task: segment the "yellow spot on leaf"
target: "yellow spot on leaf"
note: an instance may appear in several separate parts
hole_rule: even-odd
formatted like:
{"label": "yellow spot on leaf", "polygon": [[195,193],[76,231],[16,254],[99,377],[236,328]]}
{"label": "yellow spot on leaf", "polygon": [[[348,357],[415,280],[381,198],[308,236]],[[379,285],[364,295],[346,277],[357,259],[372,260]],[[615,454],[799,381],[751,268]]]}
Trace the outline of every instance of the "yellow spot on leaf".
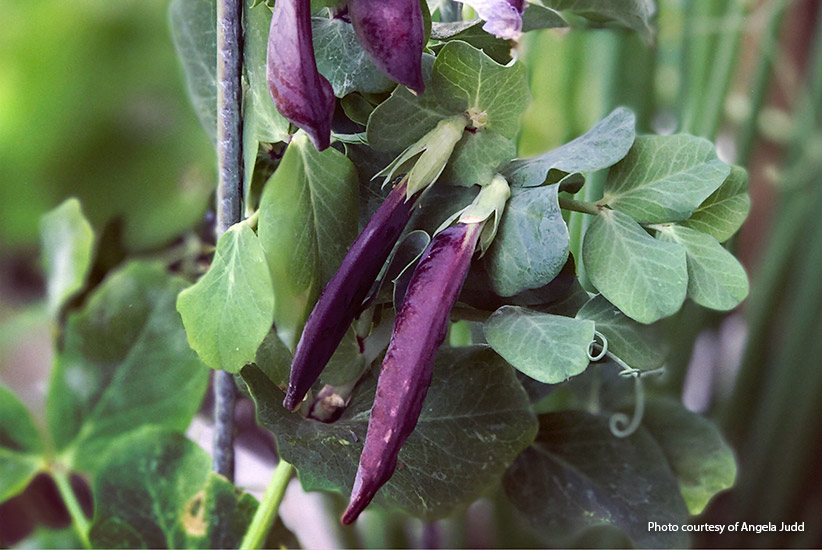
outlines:
{"label": "yellow spot on leaf", "polygon": [[187,503],[183,514],[182,523],[187,534],[191,536],[197,537],[206,536],[207,524],[205,520],[205,507],[204,503],[205,497],[205,491],[201,490],[192,497]]}

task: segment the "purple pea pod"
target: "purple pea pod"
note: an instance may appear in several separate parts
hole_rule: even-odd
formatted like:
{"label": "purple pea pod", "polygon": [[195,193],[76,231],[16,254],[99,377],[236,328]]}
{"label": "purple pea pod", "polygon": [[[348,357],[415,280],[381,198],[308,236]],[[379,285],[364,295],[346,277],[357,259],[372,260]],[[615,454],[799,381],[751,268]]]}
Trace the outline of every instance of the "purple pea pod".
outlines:
{"label": "purple pea pod", "polygon": [[325,150],[330,144],[331,122],[335,101],[333,90],[329,82],[318,72],[314,53],[310,14],[310,0],[277,0],[274,6],[267,48],[267,79],[270,93],[279,112],[288,120],[306,132],[317,150]]}
{"label": "purple pea pod", "polygon": [[424,24],[419,0],[348,0],[348,12],[358,40],[378,68],[392,79],[407,87],[416,94],[422,94],[425,88],[422,70],[422,57],[424,42]]}
{"label": "purple pea pod", "polygon": [[460,115],[444,120],[386,168],[390,173],[386,178],[392,178],[395,172],[407,172],[401,183],[394,188],[350,248],[337,272],[328,283],[308,319],[295,352],[284,406],[290,410],[296,409],[310,387],[317,379],[340,342],[353,319],[359,314],[362,303],[409,219],[414,205],[423,192],[439,177],[454,147],[461,137],[466,124],[466,118]]}
{"label": "purple pea pod", "polygon": [[507,182],[501,175],[497,175],[481,191],[470,206],[455,215],[460,220],[457,224],[436,234],[417,265],[394,323],[394,330],[381,368],[364,447],[360,460],[349,505],[341,519],[343,524],[351,524],[393,474],[401,447],[416,426],[432,376],[435,356],[447,333],[450,312],[459,295],[468,273],[475,249],[490,243],[505,204],[511,195]]}
{"label": "purple pea pod", "polygon": [[445,230],[435,236],[416,267],[401,307],[395,320],[394,329],[380,372],[374,403],[372,407],[364,449],[361,456],[350,502],[341,520],[343,524],[351,524],[370,502],[376,493],[390,478],[395,470],[400,449],[415,427],[432,377],[435,356],[447,333],[450,310],[456,301],[467,274],[483,223],[460,223]]}
{"label": "purple pea pod", "polygon": [[327,284],[306,323],[294,355],[287,392],[283,405],[290,410],[296,409],[331,357],[354,318],[360,313],[360,307],[411,216],[414,205],[421,192],[409,198],[406,195],[407,179],[403,179],[390,193],[351,246],[338,270]]}

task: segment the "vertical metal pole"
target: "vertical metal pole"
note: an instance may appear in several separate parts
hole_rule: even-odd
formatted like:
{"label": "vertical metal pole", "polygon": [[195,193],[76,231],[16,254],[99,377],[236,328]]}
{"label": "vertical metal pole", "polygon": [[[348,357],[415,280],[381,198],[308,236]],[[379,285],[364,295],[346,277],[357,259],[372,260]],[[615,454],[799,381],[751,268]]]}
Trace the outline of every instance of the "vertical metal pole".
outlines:
{"label": "vertical metal pole", "polygon": [[[243,176],[242,171],[242,90],[241,81],[242,59],[242,0],[217,0],[217,152],[218,158],[217,221],[217,238],[242,219]],[[225,371],[215,371],[213,381],[215,408],[215,427],[213,457],[213,467],[215,471],[233,481],[234,473],[234,413],[236,398],[233,376]]]}

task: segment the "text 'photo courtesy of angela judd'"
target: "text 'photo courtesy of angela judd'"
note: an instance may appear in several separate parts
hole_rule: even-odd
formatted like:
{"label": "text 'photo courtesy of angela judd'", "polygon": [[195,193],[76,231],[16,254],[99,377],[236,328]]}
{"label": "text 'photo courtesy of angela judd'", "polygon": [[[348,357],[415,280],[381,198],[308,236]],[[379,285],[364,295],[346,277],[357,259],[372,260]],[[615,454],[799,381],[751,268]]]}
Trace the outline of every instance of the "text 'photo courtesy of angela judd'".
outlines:
{"label": "text 'photo courtesy of angela judd'", "polygon": [[0,548],[314,549],[631,548],[822,548],[822,52],[822,0],[0,0]]}
{"label": "text 'photo courtesy of angela judd'", "polygon": [[780,532],[805,533],[805,522],[799,522],[788,524],[783,522],[778,525],[774,523],[760,524],[748,523],[743,521],[727,524],[701,523],[695,522],[678,525],[669,523],[665,524],[660,524],[656,522],[648,522],[648,532],[673,532],[694,533],[715,533],[721,535],[725,533],[747,532],[757,534],[768,532]]}

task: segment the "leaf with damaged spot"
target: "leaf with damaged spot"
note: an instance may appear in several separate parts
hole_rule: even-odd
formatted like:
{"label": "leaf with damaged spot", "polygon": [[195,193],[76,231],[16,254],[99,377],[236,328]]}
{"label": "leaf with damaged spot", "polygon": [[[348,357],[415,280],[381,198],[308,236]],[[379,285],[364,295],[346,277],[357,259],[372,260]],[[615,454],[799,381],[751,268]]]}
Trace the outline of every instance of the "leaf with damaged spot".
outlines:
{"label": "leaf with damaged spot", "polygon": [[[458,348],[442,348],[438,353],[433,379],[416,428],[401,450],[397,470],[387,484],[378,492],[374,502],[388,508],[398,508],[416,516],[436,518],[450,514],[458,505],[470,502],[482,495],[520,451],[533,440],[536,423],[527,398],[512,369],[487,346],[471,346]],[[283,394],[260,370],[250,366],[243,369],[242,374],[257,404],[259,421],[276,436],[281,457],[295,465],[304,489],[331,491],[347,495],[351,489],[365,437],[376,381],[370,376],[358,385],[345,412],[338,421],[328,424],[305,419],[287,411],[281,405]]]}
{"label": "leaf with damaged spot", "polygon": [[250,524],[258,502],[248,494],[244,494],[223,477],[211,471],[211,459],[205,451],[182,435],[154,428],[147,428],[136,432],[113,447],[96,480],[94,490],[95,514],[89,535],[94,547],[102,548],[237,548]]}

